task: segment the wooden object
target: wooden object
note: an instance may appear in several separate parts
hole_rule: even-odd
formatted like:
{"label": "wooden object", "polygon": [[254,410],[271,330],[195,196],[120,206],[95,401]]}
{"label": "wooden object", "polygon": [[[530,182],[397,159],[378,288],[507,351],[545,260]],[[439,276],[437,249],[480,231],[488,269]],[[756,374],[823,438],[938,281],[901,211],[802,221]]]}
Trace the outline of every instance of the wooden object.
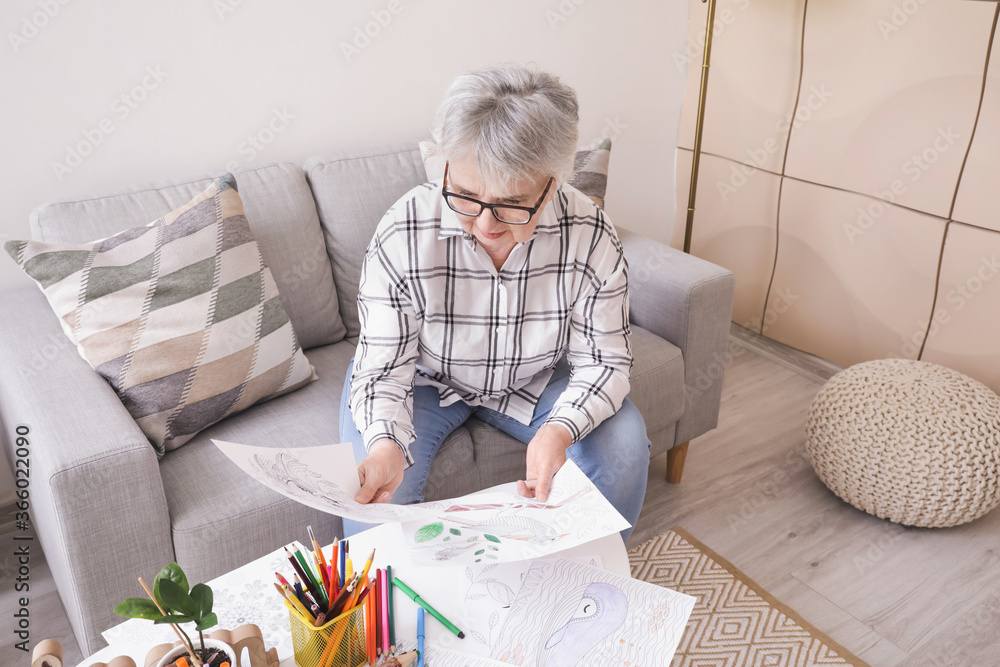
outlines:
{"label": "wooden object", "polygon": [[51,639],[47,639],[38,643],[33,649],[31,667],[62,667],[63,663],[63,650],[61,645],[57,640]]}
{"label": "wooden object", "polygon": [[[222,629],[210,633],[205,636],[224,642],[232,647],[236,656],[236,664],[232,667],[278,667],[279,661],[275,648],[266,649],[259,626],[252,624],[245,624],[232,631]],[[154,667],[161,658],[174,648],[181,645],[181,642],[159,644],[152,648],[146,656],[145,667]],[[248,651],[249,663],[241,663],[244,648]],[[197,645],[196,639],[192,636],[192,640]]]}
{"label": "wooden object", "polygon": [[680,483],[682,476],[687,452],[690,441],[686,441],[675,446],[667,452],[667,459],[666,480],[670,483]]}

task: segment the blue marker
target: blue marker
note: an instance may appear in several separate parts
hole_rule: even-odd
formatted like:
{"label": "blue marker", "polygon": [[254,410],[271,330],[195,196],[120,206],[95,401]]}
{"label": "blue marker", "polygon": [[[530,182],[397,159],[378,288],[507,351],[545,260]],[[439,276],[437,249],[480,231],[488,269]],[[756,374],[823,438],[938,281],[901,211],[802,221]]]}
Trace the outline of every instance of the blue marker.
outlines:
{"label": "blue marker", "polygon": [[423,607],[418,607],[417,624],[417,642],[418,658],[417,667],[424,667],[424,640],[425,636],[424,623],[424,619],[425,613]]}
{"label": "blue marker", "polygon": [[345,584],[346,562],[346,550],[347,552],[346,540],[340,540],[339,545],[339,569],[338,576],[340,588],[343,588]]}

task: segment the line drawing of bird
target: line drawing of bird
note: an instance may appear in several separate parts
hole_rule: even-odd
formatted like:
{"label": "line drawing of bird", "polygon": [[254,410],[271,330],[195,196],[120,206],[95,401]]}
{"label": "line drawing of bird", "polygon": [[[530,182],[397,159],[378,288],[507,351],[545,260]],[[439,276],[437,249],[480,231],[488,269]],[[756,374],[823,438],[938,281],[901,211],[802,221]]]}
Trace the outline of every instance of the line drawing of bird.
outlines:
{"label": "line drawing of bird", "polygon": [[596,582],[588,585],[583,594],[575,614],[549,637],[544,647],[546,651],[551,651],[543,667],[571,667],[577,665],[586,654],[613,632],[623,623],[628,611],[628,597],[618,588],[609,584]]}

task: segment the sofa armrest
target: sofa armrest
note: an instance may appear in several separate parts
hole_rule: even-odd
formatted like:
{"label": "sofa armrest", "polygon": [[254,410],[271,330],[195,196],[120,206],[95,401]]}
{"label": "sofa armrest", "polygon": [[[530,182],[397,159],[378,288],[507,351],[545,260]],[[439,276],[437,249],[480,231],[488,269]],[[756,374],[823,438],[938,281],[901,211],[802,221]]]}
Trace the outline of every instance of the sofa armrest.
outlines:
{"label": "sofa armrest", "polygon": [[733,274],[726,269],[624,229],[617,228],[629,265],[630,320],[681,348],[685,372],[685,410],[676,428],[674,445],[686,442],[717,426],[735,283]]}
{"label": "sofa armrest", "polygon": [[106,381],[80,357],[71,341],[64,335],[44,296],[36,287],[0,293],[4,315],[0,323],[0,415],[5,443],[13,461],[17,426],[28,428],[30,516],[76,636],[85,656],[105,645],[99,633],[123,620],[113,614],[114,605],[130,596],[143,596],[136,577],[151,577],[174,558],[170,522],[155,451]]}

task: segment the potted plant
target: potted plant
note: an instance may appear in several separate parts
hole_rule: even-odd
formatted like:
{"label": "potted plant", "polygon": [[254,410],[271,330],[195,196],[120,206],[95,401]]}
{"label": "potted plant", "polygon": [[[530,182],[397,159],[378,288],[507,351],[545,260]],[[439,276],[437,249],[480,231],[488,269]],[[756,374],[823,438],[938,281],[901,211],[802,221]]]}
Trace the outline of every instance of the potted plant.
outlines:
{"label": "potted plant", "polygon": [[[210,587],[202,583],[190,587],[182,568],[176,563],[170,563],[157,574],[151,591],[140,576],[139,581],[150,598],[129,598],[115,607],[114,613],[127,618],[140,618],[150,620],[157,624],[171,624],[181,639],[182,646],[164,656],[161,665],[167,665],[187,653],[196,667],[221,667],[223,662],[228,662],[232,667],[236,665],[235,654],[227,644],[204,638],[204,631],[218,624],[218,617],[213,611],[213,593]],[[200,645],[196,649],[189,636],[179,624],[193,622],[198,633]]]}

